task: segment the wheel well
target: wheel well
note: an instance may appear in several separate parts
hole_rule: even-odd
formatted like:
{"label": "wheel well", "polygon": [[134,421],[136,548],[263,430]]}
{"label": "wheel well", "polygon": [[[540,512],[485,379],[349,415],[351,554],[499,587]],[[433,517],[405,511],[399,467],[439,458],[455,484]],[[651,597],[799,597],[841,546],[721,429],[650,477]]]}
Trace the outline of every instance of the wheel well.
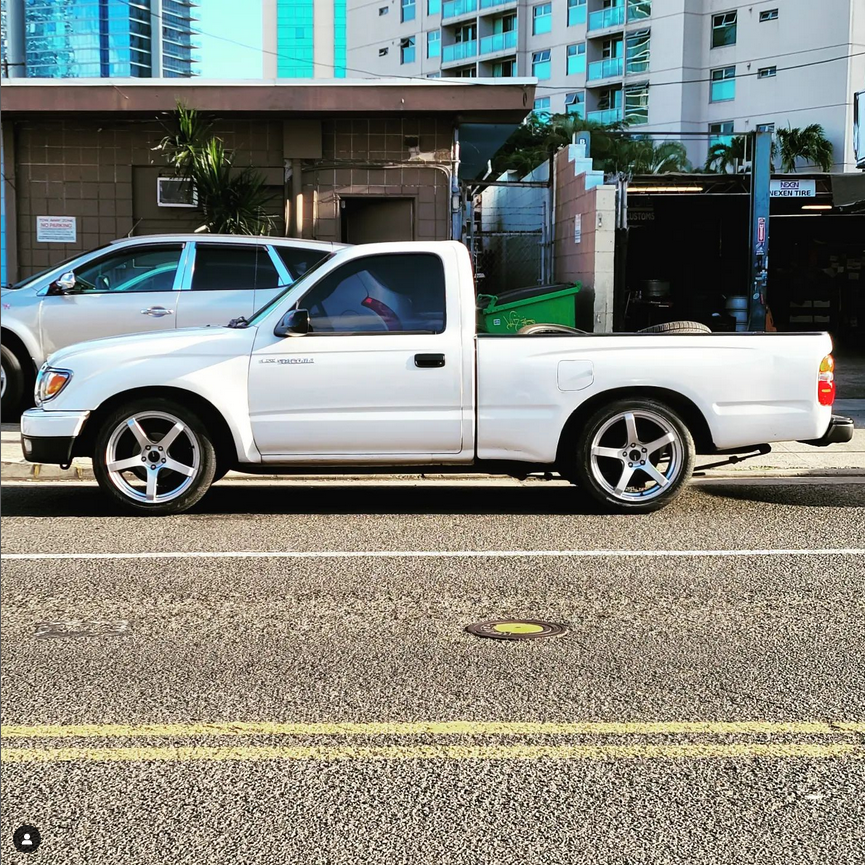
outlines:
{"label": "wheel well", "polygon": [[0,328],[0,342],[16,355],[21,364],[25,377],[25,384],[30,384],[32,389],[32,385],[35,384],[36,372],[35,364],[29,351],[20,337],[11,330],[7,328]]}
{"label": "wheel well", "polygon": [[192,409],[203,420],[211,435],[219,463],[233,466],[237,460],[235,443],[229,427],[220,411],[206,399],[195,393],[181,388],[169,387],[144,387],[117,393],[102,403],[91,415],[76,443],[74,455],[92,456],[98,431],[104,418],[117,408],[125,403],[150,396],[175,400]]}
{"label": "wheel well", "polygon": [[567,448],[573,441],[580,426],[589,416],[601,406],[621,398],[651,398],[663,403],[676,411],[682,418],[692,435],[697,453],[711,453],[714,449],[710,428],[701,410],[688,398],[674,391],[663,388],[662,387],[627,387],[609,390],[595,395],[580,405],[570,416],[563,429],[559,442],[557,462],[562,465],[567,459]]}

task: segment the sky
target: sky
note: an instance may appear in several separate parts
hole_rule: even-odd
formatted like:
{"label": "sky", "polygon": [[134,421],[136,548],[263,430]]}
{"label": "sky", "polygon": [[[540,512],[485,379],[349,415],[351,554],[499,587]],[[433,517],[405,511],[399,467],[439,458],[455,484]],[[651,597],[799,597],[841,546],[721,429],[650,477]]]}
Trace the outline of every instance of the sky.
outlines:
{"label": "sky", "polygon": [[194,27],[205,35],[199,35],[201,62],[199,66],[200,77],[213,78],[262,78],[262,4],[259,0],[199,0],[197,14],[200,19]]}

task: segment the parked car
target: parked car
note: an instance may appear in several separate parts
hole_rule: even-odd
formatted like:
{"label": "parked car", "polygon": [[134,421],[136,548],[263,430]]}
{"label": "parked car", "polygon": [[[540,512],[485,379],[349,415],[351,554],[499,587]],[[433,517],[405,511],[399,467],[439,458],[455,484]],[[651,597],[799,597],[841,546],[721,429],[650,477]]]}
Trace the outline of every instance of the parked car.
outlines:
{"label": "parked car", "polygon": [[2,291],[2,413],[14,412],[31,393],[36,371],[49,354],[70,344],[91,339],[138,332],[166,331],[181,327],[226,323],[233,317],[248,316],[340,244],[282,238],[195,234],[146,236],[121,239],[61,263]]}
{"label": "parked car", "polygon": [[22,447],[28,461],[67,464],[76,455],[91,455],[99,485],[119,506],[144,515],[186,511],[230,468],[253,473],[281,471],[414,470],[421,466],[518,474],[554,470],[579,484],[607,508],[629,512],[651,511],[671,502],[689,481],[696,451],[747,450],[767,442],[797,440],[823,445],[852,438],[852,420],[831,416],[835,390],[830,338],[826,333],[724,334],[678,332],[596,335],[531,325],[526,333],[478,334],[473,273],[467,248],[456,242],[378,244],[350,247],[329,255],[249,319],[219,328],[196,328],[116,338],[72,346],[56,352],[39,372],[37,406],[22,415]]}

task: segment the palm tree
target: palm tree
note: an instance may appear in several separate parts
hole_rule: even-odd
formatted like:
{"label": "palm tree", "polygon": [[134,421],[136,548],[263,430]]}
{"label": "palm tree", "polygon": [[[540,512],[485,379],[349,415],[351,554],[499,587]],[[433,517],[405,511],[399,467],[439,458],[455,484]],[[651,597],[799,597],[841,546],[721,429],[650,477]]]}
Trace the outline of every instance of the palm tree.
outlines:
{"label": "palm tree", "polygon": [[258,235],[268,234],[273,229],[274,219],[267,211],[267,206],[272,197],[267,191],[264,174],[249,166],[239,170],[234,167],[235,153],[225,148],[222,140],[210,134],[212,124],[194,109],[189,109],[178,103],[175,118],[175,128],[166,135],[155,149],[161,151],[178,175],[191,181],[197,194],[197,206],[204,218],[202,229],[215,233]]}
{"label": "palm tree", "polygon": [[831,143],[825,136],[823,128],[820,124],[812,124],[804,128],[796,128],[778,129],[775,134],[778,142],[781,161],[781,170],[786,173],[795,173],[797,160],[803,160],[808,164],[818,167],[821,171],[828,172],[832,167],[833,147]]}
{"label": "palm tree", "polygon": [[704,170],[713,173],[729,173],[728,168],[733,167],[733,173],[745,172],[746,150],[746,140],[744,136],[735,136],[727,142],[718,142],[710,147]]}

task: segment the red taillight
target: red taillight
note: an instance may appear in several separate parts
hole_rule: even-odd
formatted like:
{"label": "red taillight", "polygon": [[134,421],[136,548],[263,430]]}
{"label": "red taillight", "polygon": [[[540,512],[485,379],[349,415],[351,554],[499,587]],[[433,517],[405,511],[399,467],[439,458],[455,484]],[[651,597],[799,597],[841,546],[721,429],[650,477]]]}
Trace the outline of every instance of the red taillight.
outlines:
{"label": "red taillight", "polygon": [[834,379],[834,360],[831,354],[824,357],[820,365],[818,377],[818,385],[817,394],[819,404],[825,406],[831,406],[834,402],[836,394],[836,387]]}

